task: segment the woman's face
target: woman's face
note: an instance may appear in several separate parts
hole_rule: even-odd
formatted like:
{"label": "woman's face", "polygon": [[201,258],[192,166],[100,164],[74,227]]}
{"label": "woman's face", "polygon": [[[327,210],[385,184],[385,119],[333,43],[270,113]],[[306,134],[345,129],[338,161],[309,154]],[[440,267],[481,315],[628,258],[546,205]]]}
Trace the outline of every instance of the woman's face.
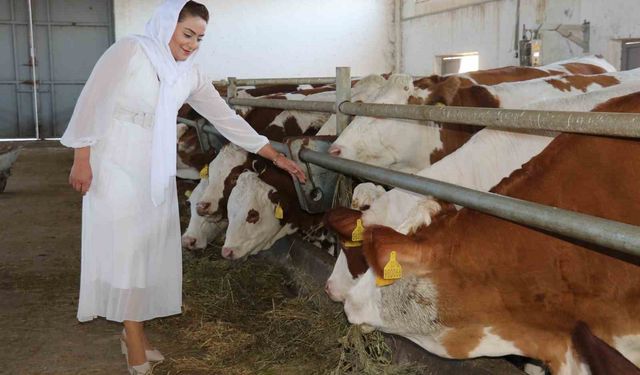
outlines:
{"label": "woman's face", "polygon": [[196,51],[204,35],[207,25],[206,21],[199,17],[187,15],[183,19],[177,23],[176,28],[170,41],[169,46],[172,54],[176,61],[184,61]]}

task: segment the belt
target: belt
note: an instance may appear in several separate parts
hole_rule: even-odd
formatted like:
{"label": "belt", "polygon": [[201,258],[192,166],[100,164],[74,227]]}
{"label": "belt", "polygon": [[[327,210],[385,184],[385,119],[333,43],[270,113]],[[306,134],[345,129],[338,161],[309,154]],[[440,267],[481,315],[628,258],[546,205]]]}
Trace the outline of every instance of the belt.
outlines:
{"label": "belt", "polygon": [[135,112],[122,107],[117,107],[115,111],[115,118],[124,121],[136,124],[146,128],[152,128],[154,121],[154,114],[150,113],[142,112]]}

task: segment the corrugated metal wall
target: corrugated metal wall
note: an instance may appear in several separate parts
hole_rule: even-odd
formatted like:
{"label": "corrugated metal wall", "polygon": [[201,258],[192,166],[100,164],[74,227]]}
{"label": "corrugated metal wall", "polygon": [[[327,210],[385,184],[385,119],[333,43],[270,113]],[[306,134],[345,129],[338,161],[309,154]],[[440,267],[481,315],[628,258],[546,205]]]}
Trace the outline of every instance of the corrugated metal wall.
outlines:
{"label": "corrugated metal wall", "polygon": [[[78,96],[96,61],[114,40],[113,11],[112,0],[31,0],[32,6],[38,105],[39,134],[41,138],[60,137],[64,131]],[[29,16],[27,0],[0,0],[0,138],[32,138],[36,136],[36,128],[33,104],[32,64],[29,55]]]}

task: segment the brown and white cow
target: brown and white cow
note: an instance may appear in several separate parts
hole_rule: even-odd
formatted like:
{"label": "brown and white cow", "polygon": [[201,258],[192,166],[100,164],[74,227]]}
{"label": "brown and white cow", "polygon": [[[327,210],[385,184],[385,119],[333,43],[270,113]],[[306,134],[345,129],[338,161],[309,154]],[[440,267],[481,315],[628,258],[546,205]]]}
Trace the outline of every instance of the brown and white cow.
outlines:
{"label": "brown and white cow", "polygon": [[[483,129],[452,154],[417,173],[421,176],[452,183],[477,190],[487,191],[516,169],[543,150],[553,138],[550,134],[529,132],[525,133]],[[589,111],[597,104],[613,97],[624,95],[637,90],[640,79],[640,68],[631,71],[608,73],[603,75],[583,76],[570,76],[540,80],[538,83],[557,86],[559,82],[568,83],[579,89],[580,95],[575,94],[564,98],[557,98],[538,101],[530,100],[530,104],[519,108],[534,110]],[[417,230],[420,226],[429,224],[431,216],[439,211],[439,203],[430,198],[407,192],[401,189],[392,189],[371,204],[371,208],[362,216],[365,225],[385,225],[406,234]],[[435,91],[436,96],[447,103],[454,101],[463,106],[471,106],[476,102],[496,101],[500,99],[486,91],[484,86],[473,86],[466,88],[458,89],[452,97],[447,97],[446,92]],[[520,82],[521,88],[508,87],[520,93],[522,88],[536,86],[536,81]],[[519,84],[503,84],[491,87],[514,86]],[[507,95],[512,102],[515,95]],[[590,87],[601,88],[592,92]],[[529,93],[532,99],[536,93]],[[603,84],[609,88],[602,89]]]}
{"label": "brown and white cow", "polygon": [[598,74],[615,71],[617,70],[601,56],[592,55],[583,57],[569,59],[538,67],[509,66],[497,68],[444,76],[434,75],[422,78],[413,83],[419,88],[423,90],[428,89],[435,85],[452,76],[458,77],[462,82],[463,87],[474,85],[495,85],[501,83],[522,81],[558,75],[570,74],[575,75],[585,75]]}
{"label": "brown and white cow", "polygon": [[[477,190],[487,191],[544,149],[554,139],[551,134],[543,135],[484,129],[472,137],[470,141],[453,153],[417,174],[422,176],[463,186]],[[429,225],[433,216],[440,212],[443,206],[442,202],[433,198],[395,188],[381,195],[369,205],[368,209],[362,213],[362,220],[365,226],[384,225],[405,234],[414,232],[420,228]],[[593,92],[561,99],[539,102],[531,105],[526,109],[537,109],[571,111],[589,111],[598,104],[616,97],[640,90],[640,79]],[[325,289],[334,300],[342,301],[347,292],[355,283],[358,275],[351,275],[343,259],[338,259]]]}
{"label": "brown and white cow", "polygon": [[[212,221],[226,216],[226,201],[237,178],[242,171],[249,168],[254,161],[245,151],[232,145],[224,146],[212,163],[211,167],[212,173],[209,179],[209,185],[198,205],[198,213],[203,216],[208,216]],[[310,129],[315,129],[318,123],[318,118],[308,114],[302,115],[293,111],[285,111],[273,117],[283,121],[272,120],[270,125],[257,129],[272,140],[281,141],[285,136],[310,135]],[[354,85],[354,100],[367,101],[377,92],[384,83],[384,78],[378,75],[371,75],[362,79]],[[330,116],[318,133],[335,135],[335,116]],[[313,95],[323,95],[322,91]],[[298,126],[291,125],[294,121]]]}
{"label": "brown and white cow", "polygon": [[208,184],[208,178],[203,178],[193,190],[188,198],[190,210],[190,220],[187,228],[182,236],[182,246],[189,250],[204,249],[211,242],[223,234],[226,229],[227,225],[226,221],[212,222],[206,221],[204,217],[198,215],[196,211],[196,205]]}
{"label": "brown and white cow", "polygon": [[[384,119],[358,116],[350,124],[331,147],[330,152],[336,156],[410,173],[415,173],[427,167],[464,144],[480,128],[476,127],[429,122],[425,124],[415,121],[385,118]],[[454,97],[459,89],[466,88],[465,94],[472,99],[482,92],[490,95],[481,95],[489,100],[465,100],[467,106],[517,109],[536,101],[558,97],[565,97],[607,86],[611,82],[606,80],[588,85],[573,85],[565,80],[558,78],[563,86],[538,79],[530,80],[538,76],[523,72],[519,80],[525,82],[514,82],[520,69],[502,68],[508,70],[516,70],[502,75],[494,74],[490,85],[472,85],[467,77],[449,76],[439,80],[434,84],[430,83],[426,84],[424,79],[413,82],[409,76],[395,75],[390,78],[378,97],[372,102],[383,104],[433,104],[441,101],[438,96]],[[613,69],[605,60],[594,61],[590,59],[586,61],[602,65],[591,65],[594,71]],[[559,63],[550,72],[544,70],[539,74],[549,74],[568,70]],[[461,105],[462,101],[452,101],[448,105]]]}
{"label": "brown and white cow", "polygon": [[[279,239],[285,236],[299,231],[307,241],[328,249],[332,244],[322,224],[323,214],[310,214],[303,210],[300,206],[294,185],[289,174],[272,165],[266,163],[259,167],[254,166],[259,172],[245,171],[240,174],[228,198],[227,207],[228,227],[226,231],[222,254],[226,259],[239,259],[269,248]],[[281,216],[276,215],[276,211],[280,212]]]}
{"label": "brown and white cow", "polygon": [[[636,365],[640,364],[640,259],[628,258],[632,263],[623,262],[615,251],[556,236],[471,210],[463,209],[442,214],[428,227],[422,229],[412,238],[385,227],[372,227],[365,230],[363,248],[370,268],[349,292],[345,304],[345,311],[351,323],[370,325],[387,332],[404,335],[432,353],[449,358],[467,358],[515,354],[540,359],[556,374],[590,375],[587,365],[577,353],[572,341],[572,331],[579,321],[586,322],[596,335]],[[495,193],[640,226],[640,185],[640,140],[565,134],[558,137],[540,154],[493,189]],[[640,113],[640,90],[631,94],[611,99],[595,107],[594,111]],[[381,277],[392,251],[396,252],[404,276],[389,287],[376,287],[376,277]]]}

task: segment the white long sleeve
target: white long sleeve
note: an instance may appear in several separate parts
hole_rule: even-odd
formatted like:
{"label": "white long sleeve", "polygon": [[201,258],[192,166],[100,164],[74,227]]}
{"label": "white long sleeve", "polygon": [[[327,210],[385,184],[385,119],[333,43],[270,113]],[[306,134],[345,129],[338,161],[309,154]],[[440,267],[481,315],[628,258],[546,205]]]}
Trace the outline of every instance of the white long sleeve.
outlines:
{"label": "white long sleeve", "polygon": [[270,142],[267,138],[259,134],[241,117],[236,114],[219,95],[206,75],[196,67],[197,73],[197,85],[188,98],[187,103],[193,107],[197,112],[211,122],[220,133],[231,142],[250,152],[255,153]]}
{"label": "white long sleeve", "polygon": [[100,58],[96,64],[79,97],[68,125],[61,139],[61,143],[67,147],[78,148],[94,145],[99,139],[105,135],[109,128],[112,120],[120,87],[126,79],[130,61],[139,47],[137,42],[131,38],[123,38],[111,46]]}

